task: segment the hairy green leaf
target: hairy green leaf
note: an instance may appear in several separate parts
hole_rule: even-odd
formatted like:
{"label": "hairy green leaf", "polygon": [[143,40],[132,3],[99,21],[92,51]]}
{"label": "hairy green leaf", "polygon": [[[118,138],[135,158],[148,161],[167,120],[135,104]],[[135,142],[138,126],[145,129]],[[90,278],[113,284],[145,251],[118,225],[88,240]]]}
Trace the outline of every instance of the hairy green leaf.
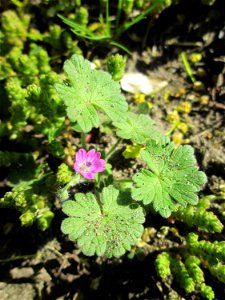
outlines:
{"label": "hairy green leaf", "polygon": [[63,212],[69,216],[62,223],[62,230],[65,234],[69,234],[69,238],[72,240],[77,240],[79,246],[82,250],[84,254],[90,256],[95,254],[110,257],[114,256],[118,257],[125,253],[126,250],[130,250],[131,247],[141,235],[143,231],[143,226],[141,225],[145,220],[142,208],[137,203],[133,203],[129,197],[125,197],[122,193],[119,196],[119,191],[112,186],[104,187],[98,201],[92,193],[83,194],[81,193],[76,194],[75,200],[69,200],[63,203]]}
{"label": "hairy green leaf", "polygon": [[149,116],[142,114],[136,114],[131,112],[127,112],[123,118],[118,120],[118,121],[113,123],[118,128],[117,133],[118,136],[125,139],[131,139],[133,143],[142,144],[146,143],[149,139],[159,140],[161,136],[160,132],[154,124],[154,122]]}
{"label": "hairy green leaf", "polygon": [[127,103],[124,97],[122,96],[119,83],[114,81],[109,73],[99,70],[93,70],[89,61],[84,59],[81,55],[74,55],[64,63],[64,69],[68,76],[69,81],[69,85],[63,84],[58,84],[55,86],[58,93],[64,102],[67,108],[67,114],[70,120],[74,123],[76,123],[76,130],[84,132],[89,132],[94,127],[99,127],[99,121],[98,110],[105,112],[111,120],[115,121],[122,116],[122,115],[127,109]]}
{"label": "hairy green leaf", "polygon": [[190,204],[195,205],[198,201],[198,197],[196,193],[206,181],[206,175],[198,169],[194,155],[194,152],[192,147],[188,145],[180,146],[176,149],[173,143],[167,138],[162,138],[160,142],[153,141],[153,140],[148,143],[146,149],[141,152],[142,159],[147,163],[149,170],[143,169],[133,177],[133,179],[136,185],[133,189],[132,196],[135,200],[141,200],[145,204],[152,203],[155,210],[159,212],[164,217],[169,217],[172,211],[177,210],[177,203],[183,205]]}

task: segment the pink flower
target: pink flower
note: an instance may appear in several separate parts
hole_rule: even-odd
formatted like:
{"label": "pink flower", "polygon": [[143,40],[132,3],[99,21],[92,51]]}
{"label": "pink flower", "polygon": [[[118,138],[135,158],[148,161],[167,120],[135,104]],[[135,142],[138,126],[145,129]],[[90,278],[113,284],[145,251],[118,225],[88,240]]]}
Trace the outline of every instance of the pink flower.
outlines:
{"label": "pink flower", "polygon": [[96,151],[94,148],[87,152],[85,149],[80,149],[77,153],[75,159],[74,170],[80,174],[87,179],[94,179],[95,175],[95,173],[104,171],[105,169],[105,164],[106,162],[102,159],[100,159],[101,155],[101,153]]}

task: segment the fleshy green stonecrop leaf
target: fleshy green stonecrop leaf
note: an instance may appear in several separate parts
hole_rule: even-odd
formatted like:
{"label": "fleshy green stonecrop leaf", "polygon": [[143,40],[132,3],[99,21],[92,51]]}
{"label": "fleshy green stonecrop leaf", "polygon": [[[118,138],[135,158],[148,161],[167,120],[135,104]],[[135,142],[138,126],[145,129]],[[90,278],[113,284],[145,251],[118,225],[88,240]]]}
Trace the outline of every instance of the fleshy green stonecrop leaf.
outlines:
{"label": "fleshy green stonecrop leaf", "polygon": [[142,201],[146,205],[152,203],[155,210],[159,212],[164,217],[169,217],[172,211],[177,210],[177,204],[185,205],[188,204],[196,205],[198,201],[198,197],[196,193],[206,181],[206,176],[204,172],[199,171],[197,166],[193,148],[188,145],[180,146],[176,149],[170,139],[163,137],[160,142],[153,141],[153,140],[148,143],[145,150],[141,151],[141,157],[148,165],[149,169],[143,169],[138,173],[134,175],[133,179],[135,183],[135,186],[132,191],[132,195],[133,199]]}
{"label": "fleshy green stonecrop leaf", "polygon": [[78,246],[80,247],[84,254],[90,256],[95,254],[110,257],[114,256],[118,257],[124,254],[126,250],[130,250],[131,245],[135,244],[138,238],[140,238],[143,231],[143,227],[141,224],[145,221],[143,210],[137,203],[133,203],[129,196],[125,196],[112,186],[104,187],[98,201],[92,193],[83,194],[81,193],[76,194],[75,200],[69,200],[63,203],[63,212],[69,216],[62,223],[62,230],[65,234],[69,234],[69,239],[78,241]]}
{"label": "fleshy green stonecrop leaf", "polygon": [[94,127],[99,127],[99,119],[98,110],[103,111],[111,120],[115,121],[122,116],[123,113],[127,111],[128,104],[123,96],[122,96],[119,83],[114,81],[109,73],[99,70],[92,70],[90,62],[79,55],[74,55],[64,63],[64,69],[68,76],[69,81],[69,85],[63,84],[56,84],[56,89],[59,95],[64,102],[67,108],[67,114],[71,122],[75,123],[74,129],[83,132],[89,132]]}
{"label": "fleshy green stonecrop leaf", "polygon": [[149,116],[142,114],[136,114],[131,112],[127,112],[122,119],[119,120],[113,123],[118,128],[117,133],[118,136],[125,139],[130,139],[135,143],[139,144],[143,144],[147,142],[149,139],[158,140],[161,138],[161,134],[159,130],[154,124],[154,122]]}

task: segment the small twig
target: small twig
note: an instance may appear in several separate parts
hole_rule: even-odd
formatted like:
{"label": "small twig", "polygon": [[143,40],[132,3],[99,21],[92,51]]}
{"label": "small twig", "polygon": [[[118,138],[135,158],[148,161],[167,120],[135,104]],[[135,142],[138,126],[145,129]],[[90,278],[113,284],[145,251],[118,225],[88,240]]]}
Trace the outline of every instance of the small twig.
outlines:
{"label": "small twig", "polygon": [[209,107],[213,107],[213,108],[225,110],[225,105],[221,103],[213,101],[210,101],[209,103]]}

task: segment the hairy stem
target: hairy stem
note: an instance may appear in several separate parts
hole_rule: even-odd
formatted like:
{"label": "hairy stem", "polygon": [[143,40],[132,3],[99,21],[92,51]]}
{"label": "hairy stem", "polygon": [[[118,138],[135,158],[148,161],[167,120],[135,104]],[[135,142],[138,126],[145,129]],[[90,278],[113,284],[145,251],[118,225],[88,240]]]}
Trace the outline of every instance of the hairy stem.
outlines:
{"label": "hairy stem", "polygon": [[82,132],[81,133],[81,141],[82,147],[86,150],[87,150],[86,135],[86,133]]}
{"label": "hairy stem", "polygon": [[61,199],[61,201],[65,201],[68,200],[69,196],[68,190],[69,188],[74,186],[78,184],[87,181],[78,174],[75,174],[72,178],[69,183],[65,185],[62,189],[59,190],[59,196]]}
{"label": "hairy stem", "polygon": [[122,139],[118,139],[117,141],[111,148],[108,152],[107,154],[106,152],[105,159],[110,157],[115,150],[116,150],[117,146],[121,143]]}

